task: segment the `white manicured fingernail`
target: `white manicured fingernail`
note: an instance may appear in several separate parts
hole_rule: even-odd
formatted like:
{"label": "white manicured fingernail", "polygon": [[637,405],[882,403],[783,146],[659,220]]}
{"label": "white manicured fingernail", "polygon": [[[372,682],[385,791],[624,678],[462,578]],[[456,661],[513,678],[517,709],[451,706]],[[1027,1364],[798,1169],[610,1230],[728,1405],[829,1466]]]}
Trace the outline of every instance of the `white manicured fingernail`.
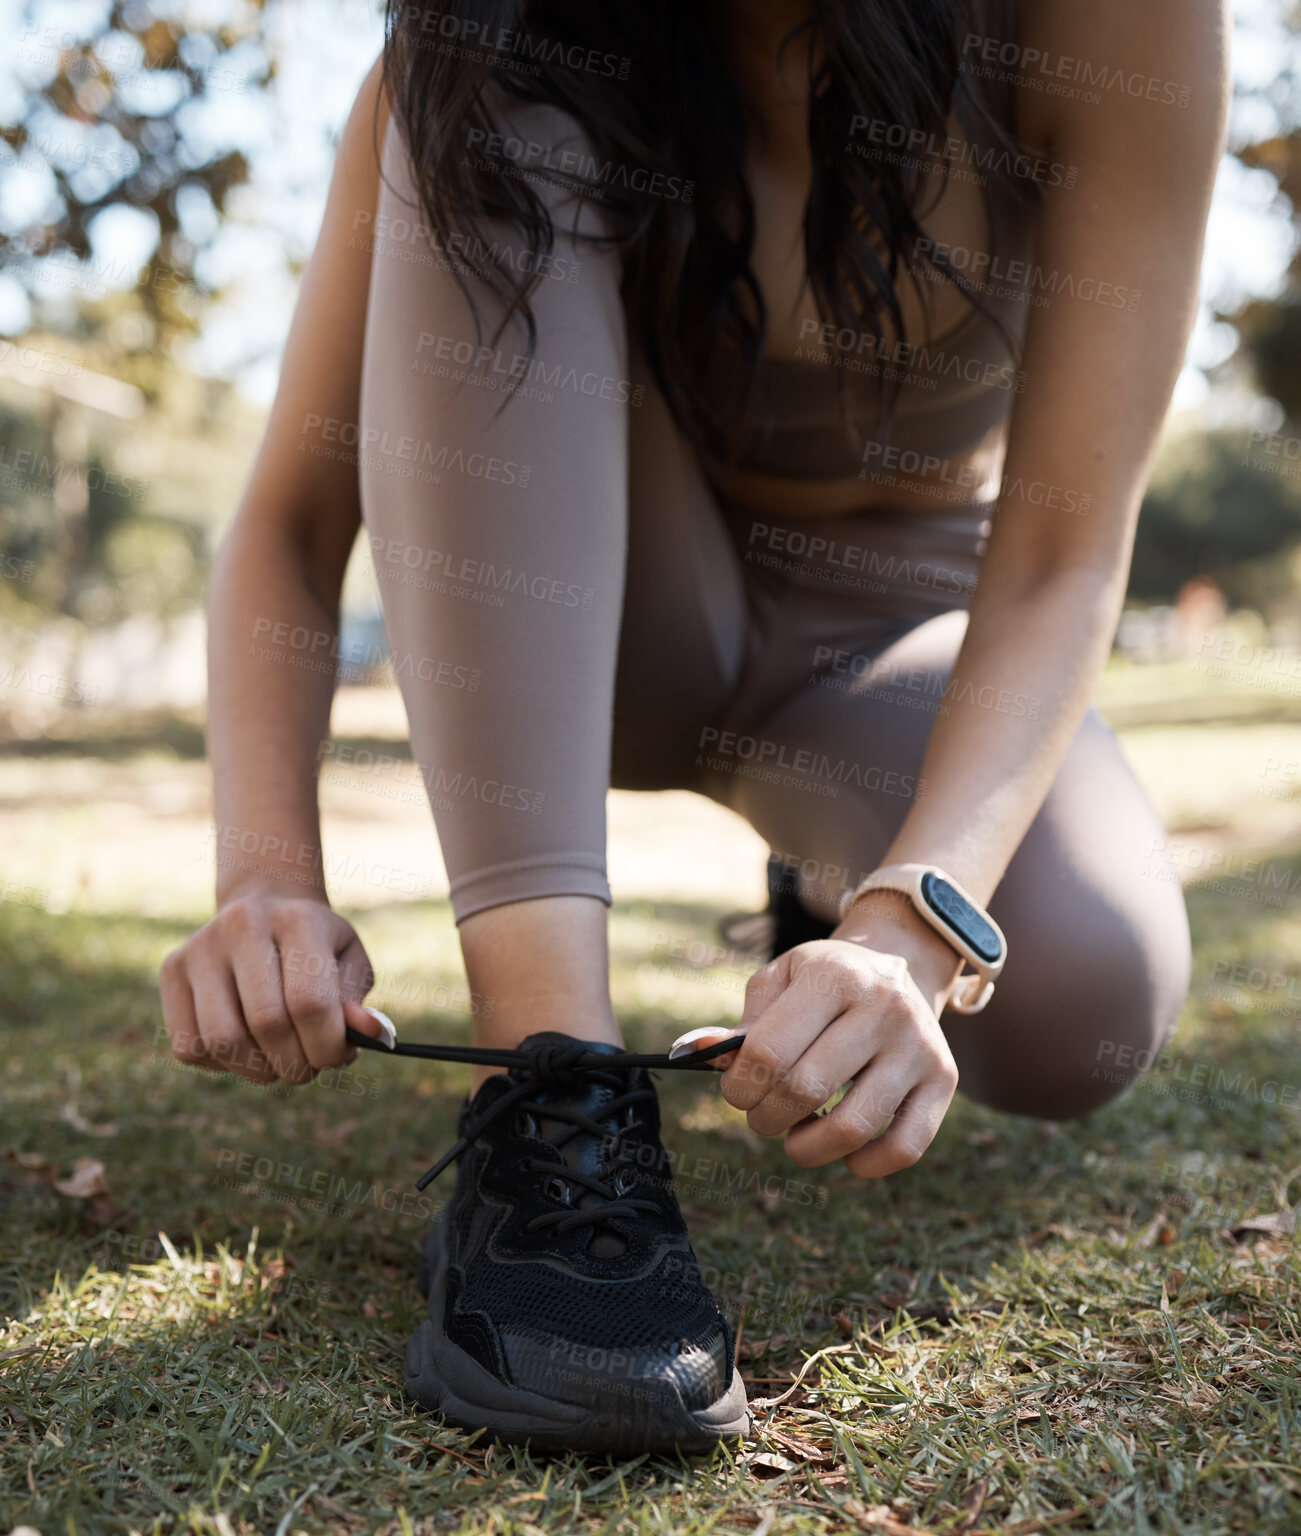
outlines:
{"label": "white manicured fingernail", "polygon": [[397,1033],[394,1025],[387,1015],[375,1008],[363,1005],[368,1013],[379,1022],[383,1031],[382,1039],[387,1048],[391,1050],[395,1048],[397,1041]]}
{"label": "white manicured fingernail", "polygon": [[718,1043],[726,1039],[736,1032],[722,1029],[714,1026],[697,1028],[678,1037],[672,1044],[668,1054],[670,1059],[694,1053],[695,1048],[702,1042]]}

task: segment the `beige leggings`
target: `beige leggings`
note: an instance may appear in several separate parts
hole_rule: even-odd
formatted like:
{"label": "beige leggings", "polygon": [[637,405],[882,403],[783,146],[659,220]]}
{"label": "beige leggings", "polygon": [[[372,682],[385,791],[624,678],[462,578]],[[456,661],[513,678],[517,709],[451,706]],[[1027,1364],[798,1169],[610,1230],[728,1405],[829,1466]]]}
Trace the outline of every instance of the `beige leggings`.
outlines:
{"label": "beige leggings", "polygon": [[[695,789],[740,813],[799,873],[802,895],[819,905],[875,867],[912,801],[926,741],[962,635],[988,526],[984,507],[778,519],[718,501],[640,361],[630,355],[618,289],[618,257],[561,234],[533,301],[540,331],[532,366],[517,335],[479,341],[452,269],[464,254],[423,235],[397,133],[389,133],[374,237],[359,454],[365,516],[390,641],[447,868],[455,920],[497,904],[562,893],[610,899],[605,862],[606,789]],[[1165,832],[1104,722],[1091,711],[990,905],[1010,945],[1006,971],[985,1014],[944,1017],[966,1092],[1000,1107],[1055,1117],[1082,1112],[1114,1095],[1165,1040],[1188,988],[1190,947],[1184,902],[1164,854]],[[1014,717],[1033,702],[994,695],[981,703]],[[691,848],[682,848],[683,891],[691,887]]]}

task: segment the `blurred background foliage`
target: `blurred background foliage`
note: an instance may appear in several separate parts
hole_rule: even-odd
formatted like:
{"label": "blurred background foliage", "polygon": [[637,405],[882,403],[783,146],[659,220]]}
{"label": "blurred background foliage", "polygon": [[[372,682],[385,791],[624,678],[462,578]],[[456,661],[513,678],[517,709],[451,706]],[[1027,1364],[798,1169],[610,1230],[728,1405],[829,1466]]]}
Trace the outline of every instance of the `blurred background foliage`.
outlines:
{"label": "blurred background foliage", "polygon": [[[0,622],[32,625],[51,615],[94,627],[140,613],[169,617],[197,608],[214,530],[234,508],[262,415],[231,381],[190,367],[191,348],[224,288],[202,259],[237,212],[252,171],[248,156],[213,129],[224,113],[248,111],[273,88],[279,65],[274,6],[243,0],[192,8],[156,0],[59,10],[33,4],[19,13],[15,91],[0,129],[0,178],[17,167],[44,177],[47,193],[38,214],[8,219],[0,197],[0,272],[26,296],[23,325],[0,339]],[[1224,358],[1205,369],[1213,390],[1239,400],[1236,419],[1184,422],[1164,443],[1140,525],[1130,596],[1138,604],[1171,603],[1191,577],[1211,577],[1231,604],[1252,606],[1270,619],[1301,626],[1301,590],[1294,557],[1301,548],[1301,457],[1252,450],[1252,429],[1264,424],[1283,441],[1301,437],[1301,253],[1272,294],[1244,297],[1214,318],[1235,337]],[[1274,199],[1301,236],[1301,144],[1293,49],[1281,55],[1272,79],[1237,85],[1242,121],[1229,146],[1241,168],[1272,178]],[[99,224],[126,214],[152,229],[146,256],[126,279],[100,251]],[[375,37],[375,14],[342,9],[339,24]],[[1293,40],[1301,30],[1301,10],[1279,15]],[[306,250],[285,248],[283,265],[292,276]]]}
{"label": "blurred background foliage", "polygon": [[[196,338],[221,288],[204,277],[200,259],[231,215],[232,194],[250,179],[247,155],[222,144],[218,116],[270,87],[277,67],[266,12],[258,0],[188,11],[134,1],[75,14],[35,5],[23,11],[15,39],[19,89],[0,131],[0,175],[16,167],[47,187],[40,214],[0,229],[0,269],[25,292],[29,325],[0,349],[0,575],[0,619],[30,623],[49,613],[96,626],[142,613],[166,617],[194,609],[201,599],[214,522],[232,509],[256,437],[259,414],[226,380],[202,377],[186,368],[184,344]],[[138,265],[97,238],[97,222],[126,213],[145,226],[147,252]]]}

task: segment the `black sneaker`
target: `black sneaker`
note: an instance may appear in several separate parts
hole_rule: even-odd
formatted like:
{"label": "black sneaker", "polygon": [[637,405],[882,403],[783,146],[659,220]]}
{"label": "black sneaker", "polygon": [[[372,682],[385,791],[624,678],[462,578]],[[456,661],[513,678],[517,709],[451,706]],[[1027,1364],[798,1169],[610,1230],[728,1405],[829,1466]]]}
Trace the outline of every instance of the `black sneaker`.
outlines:
{"label": "black sneaker", "polygon": [[615,1047],[542,1032],[505,1054],[517,1064],[489,1079],[460,1113],[458,1144],[438,1167],[459,1156],[457,1186],[427,1234],[418,1278],[429,1312],[405,1349],[407,1392],[453,1425],[542,1449],[634,1455],[645,1452],[702,1451],[748,1430],[747,1394],[734,1363],[731,1331],[703,1282],[675,1196],[660,1138],[658,1098],[644,1066]]}
{"label": "black sneaker", "polygon": [[806,909],[798,897],[798,884],[776,855],[770,855],[767,866],[768,906],[762,913],[731,913],[720,920],[719,933],[723,941],[735,949],[771,960],[800,944],[828,938],[836,926]]}

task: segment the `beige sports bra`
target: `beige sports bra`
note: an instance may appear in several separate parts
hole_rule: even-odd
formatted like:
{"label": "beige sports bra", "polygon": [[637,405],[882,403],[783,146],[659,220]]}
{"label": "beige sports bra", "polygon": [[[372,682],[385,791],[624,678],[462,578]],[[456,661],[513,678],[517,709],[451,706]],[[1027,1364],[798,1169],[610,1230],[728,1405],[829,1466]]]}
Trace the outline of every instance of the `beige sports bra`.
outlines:
{"label": "beige sports bra", "polygon": [[[741,451],[729,462],[743,469],[786,478],[814,480],[856,478],[862,470],[880,466],[882,454],[957,457],[970,451],[1007,420],[1025,383],[1018,361],[1029,309],[1034,299],[1033,222],[1029,209],[1005,209],[1002,238],[998,239],[982,294],[991,317],[972,307],[959,324],[934,339],[923,337],[904,343],[866,333],[820,330],[809,338],[804,358],[762,360],[755,407],[741,415]],[[719,346],[701,383],[714,399],[735,400],[744,394],[744,364],[738,350]],[[845,371],[851,409],[848,425],[842,418],[836,370]],[[1012,345],[1011,350],[991,315],[1002,321]]]}
{"label": "beige sports bra", "polygon": [[[990,314],[972,307],[960,323],[938,337],[911,336],[906,343],[857,332],[809,335],[803,358],[762,360],[751,407],[739,411],[740,452],[726,457],[718,450],[709,457],[745,470],[802,480],[849,479],[881,465],[882,455],[951,458],[965,455],[1006,422],[1025,384],[1019,361],[1029,310],[1038,297],[1035,252],[1038,204],[1029,185],[1021,198],[994,176],[986,200],[990,224],[988,261],[982,269],[979,292]],[[746,368],[740,351],[720,343],[699,381],[706,396],[729,412],[746,397]],[[985,36],[1015,37],[1015,10],[1008,0],[969,0],[973,26]],[[1012,95],[1007,85],[976,79],[971,85],[992,118],[1013,132]],[[953,263],[974,282],[974,253],[954,252]],[[843,370],[849,393],[848,422],[842,413],[837,370]],[[983,127],[976,132],[981,148],[989,147]]]}

